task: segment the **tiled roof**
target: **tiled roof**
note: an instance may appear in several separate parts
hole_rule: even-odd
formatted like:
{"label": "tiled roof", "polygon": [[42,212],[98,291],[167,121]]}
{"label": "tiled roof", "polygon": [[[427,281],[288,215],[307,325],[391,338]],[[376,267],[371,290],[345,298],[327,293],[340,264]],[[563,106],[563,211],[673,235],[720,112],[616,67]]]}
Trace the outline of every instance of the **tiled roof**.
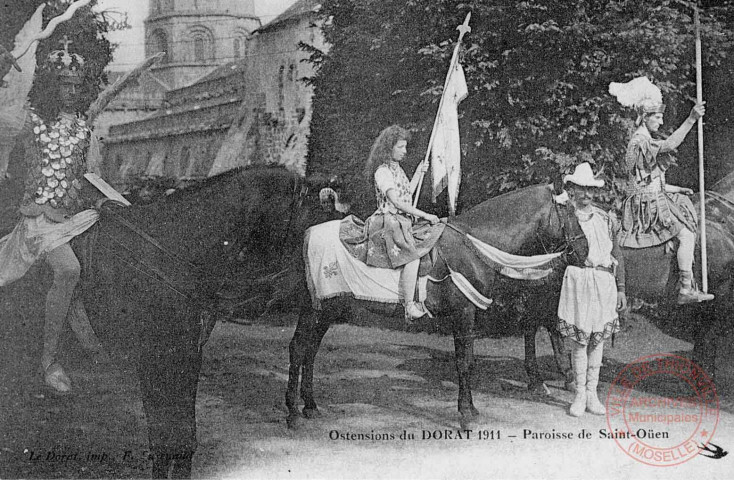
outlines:
{"label": "tiled roof", "polygon": [[197,132],[226,129],[230,127],[241,106],[241,98],[232,97],[226,99],[222,99],[217,103],[206,106],[193,105],[190,109],[180,111],[164,110],[159,113],[148,118],[111,127],[109,135],[106,139],[106,143],[117,143],[136,140],[141,140],[187,134]]}
{"label": "tiled roof", "polygon": [[320,0],[298,0],[298,1],[269,23],[255,31],[258,32],[263,32],[275,29],[282,24],[287,22],[290,20],[302,17],[316,11],[320,8]]}
{"label": "tiled roof", "polygon": [[242,72],[246,67],[246,60],[242,59],[240,60],[234,61],[218,67],[207,75],[200,79],[195,82],[197,84],[210,81]]}

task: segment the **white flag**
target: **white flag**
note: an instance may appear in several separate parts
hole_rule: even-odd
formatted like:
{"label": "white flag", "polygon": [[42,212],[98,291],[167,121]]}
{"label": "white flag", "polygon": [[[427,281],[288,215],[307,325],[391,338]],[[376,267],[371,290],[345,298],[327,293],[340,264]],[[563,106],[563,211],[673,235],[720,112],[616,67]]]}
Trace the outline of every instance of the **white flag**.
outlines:
{"label": "white flag", "polygon": [[439,113],[434,140],[431,151],[432,155],[432,169],[433,189],[432,196],[435,203],[436,197],[447,187],[450,213],[455,213],[461,175],[460,166],[461,153],[457,106],[467,96],[468,92],[462,65],[458,61],[451,74],[443,96],[443,104]]}

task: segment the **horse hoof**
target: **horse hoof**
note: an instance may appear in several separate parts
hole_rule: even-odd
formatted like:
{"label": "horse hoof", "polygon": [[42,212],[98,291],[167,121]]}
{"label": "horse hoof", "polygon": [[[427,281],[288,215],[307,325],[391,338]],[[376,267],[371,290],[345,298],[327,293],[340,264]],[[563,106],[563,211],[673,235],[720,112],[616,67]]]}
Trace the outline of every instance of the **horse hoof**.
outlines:
{"label": "horse hoof", "polygon": [[315,408],[306,408],[304,407],[302,411],[304,417],[308,419],[311,419],[320,418],[322,415],[318,408],[314,407]]}
{"label": "horse hoof", "polygon": [[476,415],[466,415],[462,414],[459,419],[460,425],[461,430],[473,430],[476,423],[475,420]]}
{"label": "horse hoof", "polygon": [[471,405],[470,409],[473,416],[475,417],[479,415],[479,412],[477,408],[473,405]]}
{"label": "horse hoof", "polygon": [[289,414],[286,419],[288,430],[298,430],[302,425],[302,418],[300,414],[296,413],[294,414]]}
{"label": "horse hoof", "polygon": [[567,391],[571,392],[575,392],[575,383],[576,382],[567,380],[568,381],[564,381],[564,389]]}
{"label": "horse hoof", "polygon": [[535,395],[546,396],[550,395],[550,391],[544,382],[537,383],[528,385],[528,389],[531,394]]}

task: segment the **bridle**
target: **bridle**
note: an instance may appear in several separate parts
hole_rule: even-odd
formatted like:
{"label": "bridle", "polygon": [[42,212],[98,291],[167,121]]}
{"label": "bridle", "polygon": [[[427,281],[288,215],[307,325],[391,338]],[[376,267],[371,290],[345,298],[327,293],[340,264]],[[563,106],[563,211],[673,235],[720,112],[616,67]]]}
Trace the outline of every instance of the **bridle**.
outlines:
{"label": "bridle", "polygon": [[554,213],[559,223],[562,235],[562,239],[558,244],[552,245],[550,249],[546,249],[542,242],[542,238],[539,236],[540,241],[547,253],[554,253],[563,252],[563,256],[567,261],[570,256],[575,255],[579,261],[583,261],[586,255],[581,258],[581,254],[576,250],[575,244],[580,241],[587,240],[582,230],[574,235],[571,225],[571,219],[568,205],[561,207],[557,201],[553,197],[553,192],[551,191],[551,200],[553,207],[549,215],[549,225],[550,227],[552,213]]}

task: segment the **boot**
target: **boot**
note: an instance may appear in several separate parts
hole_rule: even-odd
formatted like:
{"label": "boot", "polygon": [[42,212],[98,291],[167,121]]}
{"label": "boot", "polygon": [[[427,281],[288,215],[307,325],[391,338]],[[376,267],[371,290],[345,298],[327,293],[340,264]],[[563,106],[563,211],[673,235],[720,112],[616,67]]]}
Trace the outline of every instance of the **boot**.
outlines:
{"label": "boot", "polygon": [[588,364],[586,382],[586,410],[591,413],[597,415],[603,415],[607,413],[604,405],[600,401],[597,394],[597,389],[603,353],[603,343],[600,343],[594,347],[589,346],[588,357]]}
{"label": "boot", "polygon": [[680,271],[679,276],[679,292],[677,302],[679,305],[709,301],[714,299],[714,295],[712,294],[705,293],[699,290],[693,281],[693,276],[691,271]]}
{"label": "boot", "polygon": [[412,301],[410,301],[405,303],[405,316],[407,321],[409,322],[415,319],[420,318],[426,315],[426,311],[423,307],[421,303]]}
{"label": "boot", "polygon": [[587,368],[588,362],[587,357],[586,346],[573,342],[572,365],[576,383],[575,387],[576,391],[576,395],[569,411],[570,415],[576,417],[580,417],[584,412],[586,408],[586,398]]}
{"label": "boot", "polygon": [[48,363],[43,361],[40,371],[41,370],[45,385],[51,389],[55,394],[62,395],[68,394],[72,389],[70,380],[59,363],[55,362]]}

